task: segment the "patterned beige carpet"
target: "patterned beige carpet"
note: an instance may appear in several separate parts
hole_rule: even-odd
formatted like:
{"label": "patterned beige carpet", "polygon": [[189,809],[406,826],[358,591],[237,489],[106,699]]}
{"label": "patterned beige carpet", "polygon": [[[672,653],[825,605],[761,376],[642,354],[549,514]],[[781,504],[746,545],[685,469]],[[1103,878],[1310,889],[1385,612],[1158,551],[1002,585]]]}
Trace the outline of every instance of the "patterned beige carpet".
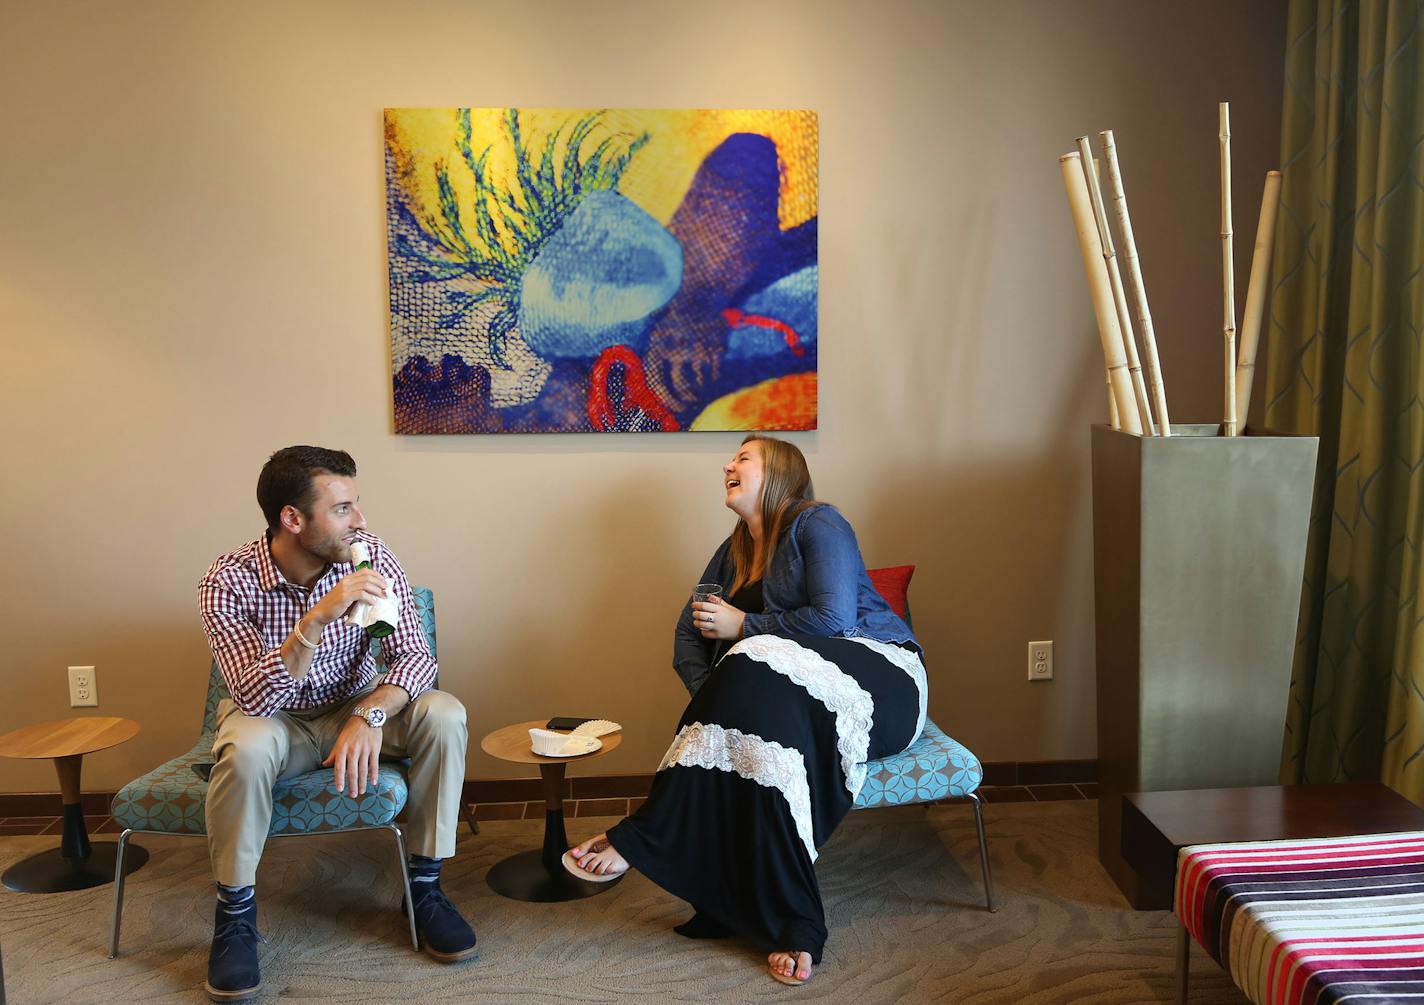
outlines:
{"label": "patterned beige carpet", "polygon": [[[266,1001],[571,1003],[780,1001],[998,1003],[1171,1002],[1175,924],[1169,914],[1130,911],[1095,858],[1096,802],[992,804],[985,808],[999,912],[984,911],[971,810],[961,805],[855,812],[824,850],[818,866],[832,932],[823,963],[805,988],[784,988],[766,976],[763,955],[737,942],[690,942],[668,931],[690,912],[637,874],[600,896],[571,904],[537,905],[507,901],[488,890],[483,874],[500,857],[539,845],[543,824],[533,821],[490,822],[460,839],[460,855],[445,867],[445,888],[474,921],[482,945],[478,961],[442,967],[408,948],[390,842],[383,833],[272,841],[258,881]],[[128,881],[121,956],[106,959],[112,888],[45,896],[0,893],[0,942],[8,1002],[201,1002],[213,907],[203,842],[146,837],[153,859]],[[1191,1001],[1197,1005],[1244,1002],[1211,960],[1196,950]],[[0,837],[0,867],[55,843],[54,837]],[[612,817],[569,821],[575,839],[612,822]]]}

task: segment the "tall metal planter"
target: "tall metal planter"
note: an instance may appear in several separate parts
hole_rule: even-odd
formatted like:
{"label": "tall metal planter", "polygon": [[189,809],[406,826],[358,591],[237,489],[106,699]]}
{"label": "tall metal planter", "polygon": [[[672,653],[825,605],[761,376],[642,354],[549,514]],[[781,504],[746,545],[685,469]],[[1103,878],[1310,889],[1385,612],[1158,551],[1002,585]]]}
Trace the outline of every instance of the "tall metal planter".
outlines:
{"label": "tall metal planter", "polygon": [[1100,859],[1131,902],[1138,908],[1170,907],[1171,890],[1145,889],[1121,855],[1122,792],[1277,784],[1319,438],[1270,435],[1219,437],[1217,425],[1172,425],[1173,437],[1138,437],[1099,425],[1092,428],[1092,445]]}

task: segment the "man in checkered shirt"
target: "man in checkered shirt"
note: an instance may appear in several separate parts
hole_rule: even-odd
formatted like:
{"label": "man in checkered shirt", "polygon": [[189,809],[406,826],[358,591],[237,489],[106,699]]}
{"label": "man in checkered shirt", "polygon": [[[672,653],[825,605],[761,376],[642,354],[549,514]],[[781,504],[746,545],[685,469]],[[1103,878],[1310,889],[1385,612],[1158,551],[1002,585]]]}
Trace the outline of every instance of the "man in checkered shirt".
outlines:
{"label": "man in checkered shirt", "polygon": [[[268,526],[263,536],[216,560],[199,585],[199,606],[211,649],[232,697],[220,703],[206,813],[211,858],[219,897],[206,988],[213,1001],[241,1001],[256,995],[261,986],[256,950],[255,871],[270,827],[274,781],[330,765],[338,790],[358,797],[377,781],[379,756],[410,758],[408,832],[413,905],[422,948],[441,963],[465,959],[475,954],[475,933],[439,888],[440,860],[453,855],[465,768],[467,732],[464,706],[452,695],[432,688],[438,665],[427,644],[404,570],[382,542],[368,532],[355,487],[356,465],[348,453],[298,445],[274,452],[258,477],[257,496]],[[366,631],[343,620],[354,602],[373,602],[393,591],[401,609],[396,631],[381,642],[386,674],[382,680]],[[354,572],[350,545],[359,539],[367,545],[373,567]]]}

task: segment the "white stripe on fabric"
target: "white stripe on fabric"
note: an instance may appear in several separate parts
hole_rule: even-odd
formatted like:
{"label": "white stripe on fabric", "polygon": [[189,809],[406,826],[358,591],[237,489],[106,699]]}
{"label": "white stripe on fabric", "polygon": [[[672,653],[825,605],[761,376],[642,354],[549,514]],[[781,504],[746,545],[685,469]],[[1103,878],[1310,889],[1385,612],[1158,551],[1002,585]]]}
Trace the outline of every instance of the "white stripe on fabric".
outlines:
{"label": "white stripe on fabric", "polygon": [[1251,871],[1253,867],[1264,868],[1273,867],[1327,865],[1339,863],[1354,864],[1367,855],[1371,861],[1379,860],[1384,861],[1419,856],[1424,850],[1424,845],[1392,847],[1363,852],[1345,850],[1330,854],[1315,854],[1308,856],[1235,856],[1221,854],[1201,857],[1198,861],[1208,864],[1216,870],[1233,869],[1240,871]]}
{"label": "white stripe on fabric", "polygon": [[799,751],[751,734],[713,724],[694,722],[681,729],[661,761],[658,771],[674,766],[698,767],[734,773],[765,787],[777,789],[787,801],[794,824],[812,862],[817,860],[810,810],[810,794],[804,758]]}
{"label": "white stripe on fabric", "polygon": [[[1315,839],[1283,839],[1249,842],[1204,843],[1183,847],[1179,853],[1179,858],[1217,851],[1243,852],[1252,850],[1277,853],[1292,849],[1305,853],[1330,852],[1349,845],[1364,849],[1374,849],[1424,840],[1424,830]],[[1366,854],[1363,850],[1357,854]]]}
{"label": "white stripe on fabric", "polygon": [[759,635],[741,640],[728,651],[728,656],[739,653],[760,662],[799,685],[828,709],[835,718],[838,750],[848,790],[853,800],[857,797],[866,779],[869,742],[874,710],[873,699],[855,680],[819,654],[789,639],[771,635]]}
{"label": "white stripe on fabric", "polygon": [[895,644],[872,639],[862,636],[851,636],[848,640],[866,646],[908,674],[917,688],[919,704],[918,718],[914,733],[906,747],[918,740],[922,734],[927,716],[927,681],[926,672],[919,654]]}

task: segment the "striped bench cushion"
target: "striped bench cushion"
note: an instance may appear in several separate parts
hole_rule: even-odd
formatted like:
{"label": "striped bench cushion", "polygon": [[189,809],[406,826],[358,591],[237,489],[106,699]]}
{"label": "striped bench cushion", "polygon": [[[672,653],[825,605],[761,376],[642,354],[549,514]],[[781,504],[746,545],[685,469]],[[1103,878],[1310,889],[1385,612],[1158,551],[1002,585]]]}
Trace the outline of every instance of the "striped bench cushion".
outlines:
{"label": "striped bench cushion", "polygon": [[1237,986],[1257,1005],[1283,1005],[1424,1000],[1424,831],[1338,838],[1198,845],[1179,851],[1174,910],[1189,933],[1227,971]]}

